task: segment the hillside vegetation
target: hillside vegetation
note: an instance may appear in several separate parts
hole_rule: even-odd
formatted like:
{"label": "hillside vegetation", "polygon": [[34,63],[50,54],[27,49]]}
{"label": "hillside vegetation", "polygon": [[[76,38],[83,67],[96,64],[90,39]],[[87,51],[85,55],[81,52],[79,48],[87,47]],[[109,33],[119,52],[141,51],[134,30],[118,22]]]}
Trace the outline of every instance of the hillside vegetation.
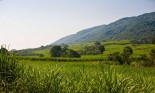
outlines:
{"label": "hillside vegetation", "polygon": [[[130,58],[132,59],[132,63],[133,62],[137,60],[142,56],[140,55],[144,55],[149,56],[150,54],[150,52],[153,48],[155,51],[155,45],[153,44],[137,44],[135,45],[131,44],[129,40],[118,40],[120,41],[114,40],[116,41],[101,42],[101,45],[105,47],[105,51],[101,54],[93,55],[81,55],[81,58],[68,58],[58,57],[54,58],[56,57],[51,57],[51,56],[50,52],[51,48],[47,48],[38,50],[31,50],[31,53],[38,55],[39,54],[45,55],[41,57],[37,56],[20,56],[19,59],[30,60],[34,60],[51,61],[64,61],[68,62],[83,61],[107,61],[108,55],[113,53],[118,52],[122,53],[124,48],[124,47],[129,46],[133,49],[133,53]],[[92,43],[78,44],[71,45],[67,48],[73,50],[77,52],[79,52],[84,49],[85,46],[92,46],[94,45],[93,41]],[[140,61],[136,62],[136,63],[140,63],[138,62]]]}
{"label": "hillside vegetation", "polygon": [[147,13],[139,16],[133,17],[128,17],[120,19],[114,22],[107,25],[102,25],[90,28],[80,31],[75,34],[64,37],[57,41],[52,44],[59,44],[63,43],[68,44],[87,43],[90,42],[99,41],[101,41],[99,42],[110,40],[124,40],[126,39],[131,40],[136,39],[134,40],[139,40],[141,39],[155,37],[155,12],[151,12],[153,13]]}

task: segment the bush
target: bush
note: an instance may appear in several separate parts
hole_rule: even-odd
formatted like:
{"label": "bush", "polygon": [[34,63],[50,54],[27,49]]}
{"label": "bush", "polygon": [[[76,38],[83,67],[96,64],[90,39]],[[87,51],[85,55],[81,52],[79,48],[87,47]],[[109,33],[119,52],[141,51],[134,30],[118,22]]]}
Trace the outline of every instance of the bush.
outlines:
{"label": "bush", "polygon": [[53,47],[52,47],[50,51],[51,55],[51,57],[61,57],[61,51],[62,51],[60,46],[55,46]]}
{"label": "bush", "polygon": [[121,54],[118,52],[113,53],[108,55],[108,60],[113,61],[115,61],[119,63],[120,64],[125,64],[125,63],[129,65],[130,65],[130,56],[133,52],[132,48],[128,46],[123,49],[123,53]]}
{"label": "bush", "polygon": [[140,59],[140,64],[143,66],[152,66],[154,64],[150,61],[149,57],[144,54],[142,54],[139,59]]}
{"label": "bush", "polygon": [[150,52],[150,59],[153,63],[155,59],[155,50],[153,48]]}
{"label": "bush", "polygon": [[62,46],[54,46],[51,50],[50,52],[52,57],[64,57],[77,58],[81,57],[80,54],[79,54],[75,51],[67,48],[67,46],[63,46],[63,48],[60,47]]}
{"label": "bush", "polygon": [[94,55],[101,54],[105,51],[105,47],[101,45],[95,45],[93,46],[85,46],[83,50],[81,51],[80,52],[81,55]]}
{"label": "bush", "polygon": [[108,55],[108,60],[118,62],[119,64],[123,64],[121,56],[119,52],[115,52],[113,53]]}
{"label": "bush", "polygon": [[69,57],[73,58],[77,58],[81,57],[80,54],[79,54],[76,52],[72,50],[67,50],[66,52],[66,56]]}

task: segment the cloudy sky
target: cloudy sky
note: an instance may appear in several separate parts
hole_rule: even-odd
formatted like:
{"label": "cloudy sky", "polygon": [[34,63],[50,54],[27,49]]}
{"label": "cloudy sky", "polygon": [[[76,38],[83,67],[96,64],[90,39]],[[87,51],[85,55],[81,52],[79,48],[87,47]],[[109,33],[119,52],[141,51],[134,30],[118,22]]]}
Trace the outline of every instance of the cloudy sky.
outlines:
{"label": "cloudy sky", "polygon": [[124,17],[127,17],[140,15],[144,13],[155,12],[155,0],[0,0],[0,45],[4,44],[9,45],[10,45],[10,49],[19,49],[30,48],[39,47],[42,45],[47,45],[67,35],[73,34],[83,29],[84,29],[95,26],[104,24],[108,24],[117,20]]}

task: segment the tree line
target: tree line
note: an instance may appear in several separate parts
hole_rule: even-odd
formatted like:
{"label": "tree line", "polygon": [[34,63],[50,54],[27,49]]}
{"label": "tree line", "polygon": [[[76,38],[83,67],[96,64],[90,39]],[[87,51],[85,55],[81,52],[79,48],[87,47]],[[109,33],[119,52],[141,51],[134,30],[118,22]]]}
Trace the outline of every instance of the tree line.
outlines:
{"label": "tree line", "polygon": [[57,46],[53,46],[50,51],[51,57],[69,57],[78,58],[82,56],[80,55],[94,55],[101,54],[105,51],[105,47],[104,46],[99,43],[101,42],[95,42],[94,45],[90,46],[86,46],[79,52],[73,51],[75,50],[68,49],[68,46],[63,44],[63,45],[58,46],[57,44]]}
{"label": "tree line", "polygon": [[[122,64],[126,64],[130,65],[132,60],[131,59],[130,57],[133,53],[133,49],[131,47],[127,46],[123,49],[123,53],[117,52],[112,53],[107,56],[109,57],[107,57],[109,61],[117,62],[118,63],[122,65]],[[138,64],[142,65],[143,66],[154,66],[155,62],[154,64],[155,58],[155,50],[153,49],[151,49],[148,57],[146,54],[141,54],[139,58],[138,59]]]}

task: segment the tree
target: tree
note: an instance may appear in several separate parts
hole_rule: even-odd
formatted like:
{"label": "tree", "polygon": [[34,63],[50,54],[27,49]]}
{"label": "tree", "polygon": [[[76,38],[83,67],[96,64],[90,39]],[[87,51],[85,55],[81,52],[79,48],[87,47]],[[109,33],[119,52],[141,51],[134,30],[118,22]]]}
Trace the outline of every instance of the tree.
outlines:
{"label": "tree", "polygon": [[65,48],[62,48],[61,53],[62,58],[63,57],[67,57],[67,52],[68,48],[67,47],[63,47]]}
{"label": "tree", "polygon": [[126,62],[129,66],[130,64],[130,60],[129,59],[131,54],[132,56],[133,52],[133,51],[131,47],[128,46],[123,49],[123,53],[121,55],[123,62]]}
{"label": "tree", "polygon": [[118,63],[123,64],[128,63],[126,64],[130,65],[130,56],[133,52],[132,48],[128,46],[123,49],[123,53],[121,55],[119,52],[115,52],[111,54],[108,55],[108,60],[113,61],[120,62]]}
{"label": "tree", "polygon": [[74,57],[78,58],[81,57],[80,54],[79,55],[76,51],[69,49],[66,47],[61,48],[60,46],[55,46],[51,49],[50,54],[51,52],[51,57]]}
{"label": "tree", "polygon": [[82,55],[94,55],[101,54],[105,51],[105,47],[102,45],[95,45],[91,46],[85,46],[83,50],[81,52]]}
{"label": "tree", "polygon": [[74,57],[78,58],[81,57],[80,54],[79,54],[73,50],[69,50],[69,49],[66,51],[67,55],[66,53],[67,57],[72,57],[70,58]]}
{"label": "tree", "polygon": [[123,51],[126,55],[130,55],[133,54],[133,51],[131,47],[127,46],[128,47],[125,47]]}
{"label": "tree", "polygon": [[97,45],[101,45],[101,43],[97,41],[93,44]]}
{"label": "tree", "polygon": [[105,47],[103,45],[99,45],[97,46],[100,54],[101,54],[105,51]]}
{"label": "tree", "polygon": [[56,46],[52,47],[50,51],[51,55],[51,57],[61,57],[61,47],[59,46]]}
{"label": "tree", "polygon": [[153,63],[155,59],[155,50],[153,48],[150,52],[150,59]]}
{"label": "tree", "polygon": [[9,53],[7,49],[2,47],[1,46],[0,53],[0,54],[4,54],[2,55],[7,54]]}
{"label": "tree", "polygon": [[119,63],[119,64],[123,64],[121,57],[119,52],[115,52],[113,53],[108,55],[108,60],[113,61],[115,61]]}

